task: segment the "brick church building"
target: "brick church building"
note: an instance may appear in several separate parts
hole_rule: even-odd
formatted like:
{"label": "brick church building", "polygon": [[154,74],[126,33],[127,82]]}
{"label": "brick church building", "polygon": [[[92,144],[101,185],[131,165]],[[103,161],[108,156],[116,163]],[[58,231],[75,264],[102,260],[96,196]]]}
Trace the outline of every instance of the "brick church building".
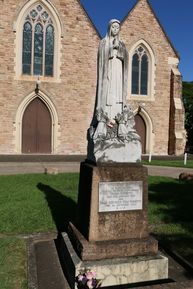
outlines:
{"label": "brick church building", "polygon": [[[87,148],[86,134],[92,118],[95,101],[97,77],[97,54],[100,37],[79,0],[2,0],[0,14],[0,154],[46,154],[85,155]],[[136,128],[141,136],[144,155],[150,153],[160,155],[174,154],[178,155],[183,153],[185,144],[184,115],[184,110],[181,97],[182,86],[181,75],[178,69],[179,57],[147,0],[138,0],[121,25],[121,39],[125,42],[129,55],[129,83],[127,100],[135,112]]]}

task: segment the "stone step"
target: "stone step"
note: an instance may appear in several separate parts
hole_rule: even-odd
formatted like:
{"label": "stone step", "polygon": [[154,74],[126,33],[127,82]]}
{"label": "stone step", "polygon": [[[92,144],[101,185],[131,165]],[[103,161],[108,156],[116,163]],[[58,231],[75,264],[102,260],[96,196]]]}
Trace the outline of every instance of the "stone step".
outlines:
{"label": "stone step", "polygon": [[[41,234],[30,239],[28,245],[28,289],[70,289],[65,277],[58,257],[58,253],[56,247],[58,247],[60,238],[56,241],[56,235],[50,234]],[[115,287],[114,289],[125,289],[129,288],[138,289],[193,289],[193,274],[187,270],[170,256],[164,250],[164,254],[169,258],[169,279],[167,283],[165,280],[157,282],[155,281],[142,284],[129,284]],[[65,259],[63,254],[62,261],[69,267],[69,260]],[[64,253],[63,250],[59,254]],[[73,269],[71,273],[73,274]]]}
{"label": "stone step", "polygon": [[34,244],[35,255],[36,257],[37,279],[38,289],[68,289],[68,285],[65,279],[60,263],[57,251],[54,240],[50,240],[48,241],[41,241]]}

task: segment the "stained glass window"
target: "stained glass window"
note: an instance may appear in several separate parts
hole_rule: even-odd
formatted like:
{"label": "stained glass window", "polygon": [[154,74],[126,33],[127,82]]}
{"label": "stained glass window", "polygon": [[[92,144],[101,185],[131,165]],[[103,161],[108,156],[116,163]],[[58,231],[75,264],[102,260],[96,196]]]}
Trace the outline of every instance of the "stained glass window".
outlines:
{"label": "stained glass window", "polygon": [[37,11],[33,9],[30,13],[30,15],[33,17],[31,18],[36,18],[37,14],[38,15]]}
{"label": "stained glass window", "polygon": [[39,12],[43,9],[41,5],[39,5],[38,4],[37,9]]}
{"label": "stained glass window", "polygon": [[138,94],[139,88],[139,59],[138,54],[136,54],[133,56],[132,65],[132,94]]}
{"label": "stained glass window", "polygon": [[46,19],[50,16],[49,15],[45,10],[41,15],[43,19]]}
{"label": "stained glass window", "polygon": [[23,30],[23,45],[22,62],[22,66],[23,74],[30,74],[31,72],[31,60],[32,42],[32,27],[30,23],[28,22],[27,21],[24,25]]}
{"label": "stained glass window", "polygon": [[23,40],[22,63],[22,70],[23,74],[34,75],[53,76],[54,72],[54,30],[53,21],[48,12],[42,5],[36,5],[28,13],[25,18],[25,22],[23,26]]}
{"label": "stained glass window", "polygon": [[133,55],[132,62],[132,94],[141,95],[147,95],[148,93],[148,56],[146,51],[143,46],[139,46],[135,51],[135,54]]}
{"label": "stained glass window", "polygon": [[148,86],[147,88],[148,78],[148,59],[146,54],[145,53],[142,57],[141,62],[141,89],[140,94],[143,95],[147,95],[147,90]]}
{"label": "stained glass window", "polygon": [[38,23],[35,27],[34,40],[34,74],[37,75],[42,75],[42,71],[43,57],[43,29],[42,25]]}
{"label": "stained glass window", "polygon": [[53,75],[53,66],[54,54],[53,56],[54,50],[54,29],[52,25],[49,25],[46,30],[45,50],[45,74],[51,76]]}

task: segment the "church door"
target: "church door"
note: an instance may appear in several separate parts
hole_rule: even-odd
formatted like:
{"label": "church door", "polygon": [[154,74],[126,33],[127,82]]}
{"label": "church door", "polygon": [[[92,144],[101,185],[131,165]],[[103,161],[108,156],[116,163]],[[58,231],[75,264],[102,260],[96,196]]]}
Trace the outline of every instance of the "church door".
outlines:
{"label": "church door", "polygon": [[145,154],[146,152],[146,125],[142,117],[138,114],[136,115],[135,116],[135,128],[141,138],[142,149],[142,153]]}
{"label": "church door", "polygon": [[51,153],[51,116],[49,111],[47,107],[42,100],[37,97],[28,105],[24,113],[22,123],[22,153]]}

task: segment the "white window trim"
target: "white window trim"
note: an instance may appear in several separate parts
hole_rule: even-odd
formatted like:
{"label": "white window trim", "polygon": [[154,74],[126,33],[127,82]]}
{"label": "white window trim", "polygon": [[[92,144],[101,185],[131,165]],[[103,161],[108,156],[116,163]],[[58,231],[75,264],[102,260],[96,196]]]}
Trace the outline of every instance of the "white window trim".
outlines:
{"label": "white window trim", "polygon": [[35,81],[38,77],[35,75],[22,75],[22,57],[23,35],[23,25],[25,21],[25,16],[34,6],[39,4],[45,7],[52,19],[55,33],[54,48],[54,71],[53,76],[41,76],[41,81],[57,82],[61,82],[60,76],[61,72],[60,70],[61,58],[61,39],[63,34],[62,31],[62,27],[60,19],[57,12],[55,8],[51,2],[47,0],[30,0],[22,7],[17,15],[16,20],[13,25],[13,29],[16,34],[15,43],[15,80],[20,80]]}
{"label": "white window trim", "polygon": [[[128,98],[134,100],[154,101],[155,99],[155,69],[156,71],[155,57],[152,49],[148,43],[144,40],[142,39],[138,41],[131,47],[131,48],[129,52],[129,76],[128,86],[129,84],[128,91],[129,91]],[[140,95],[132,94],[132,60],[134,53],[135,55],[136,48],[140,46],[141,45],[146,50],[148,57],[148,95]]]}

